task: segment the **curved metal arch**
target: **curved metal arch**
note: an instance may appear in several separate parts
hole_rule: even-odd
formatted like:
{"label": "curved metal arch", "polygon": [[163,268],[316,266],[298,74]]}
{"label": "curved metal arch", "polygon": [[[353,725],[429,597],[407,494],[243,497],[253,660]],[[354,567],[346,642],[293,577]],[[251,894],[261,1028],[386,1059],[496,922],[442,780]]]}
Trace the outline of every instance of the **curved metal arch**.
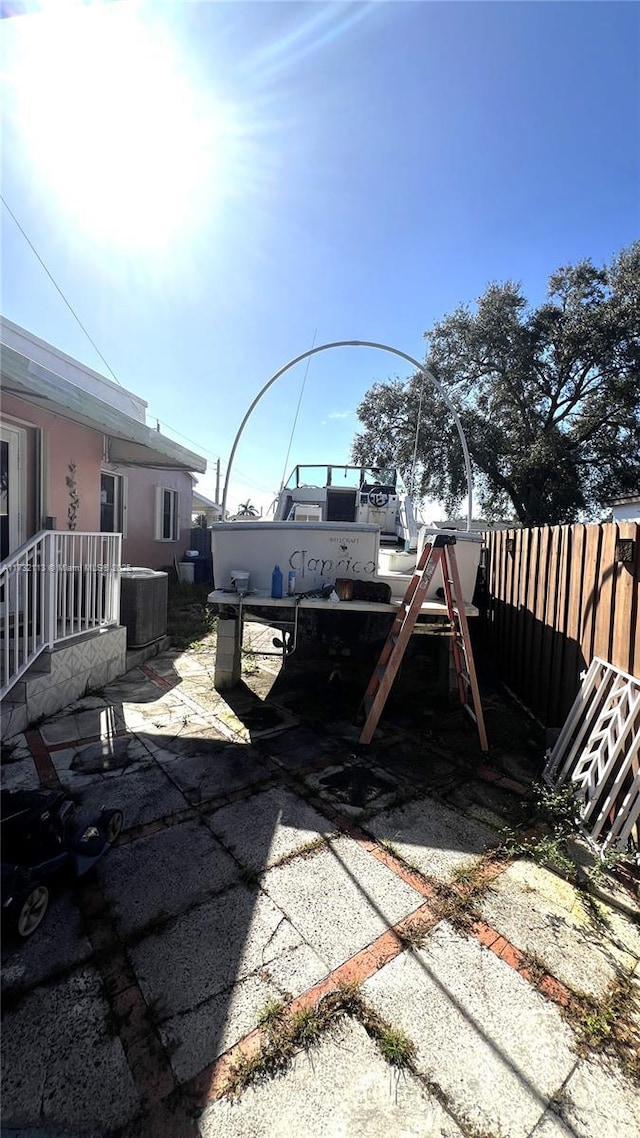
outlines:
{"label": "curved metal arch", "polygon": [[236,450],[245,427],[255,407],[269,389],[281,376],[298,363],[316,354],[330,349],[349,347],[364,347],[383,351],[403,359],[417,368],[419,372],[433,384],[445,402],[453,417],[463,450],[467,483],[467,495],[468,507],[467,530],[471,530],[472,508],[472,472],[470,458],[466,439],[459,416],[446,390],[437,378],[427,367],[405,352],[385,344],[367,341],[336,341],[317,346],[308,350],[292,359],[276,372],[260,390],[249,407],[241,423],[234,440],[230,455],[225,478],[222,503],[222,520],[224,520],[231,472]]}

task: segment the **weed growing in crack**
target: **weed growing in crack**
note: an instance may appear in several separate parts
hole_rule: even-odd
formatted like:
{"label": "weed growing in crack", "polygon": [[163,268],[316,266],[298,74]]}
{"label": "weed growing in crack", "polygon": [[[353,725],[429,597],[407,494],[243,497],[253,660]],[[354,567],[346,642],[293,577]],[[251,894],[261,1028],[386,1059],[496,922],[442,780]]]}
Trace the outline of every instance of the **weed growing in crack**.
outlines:
{"label": "weed growing in crack", "polygon": [[540,985],[542,981],[549,971],[542,959],[534,953],[526,950],[522,954],[521,963],[522,967],[529,973],[532,982],[536,987]]}
{"label": "weed growing in crack", "polygon": [[398,1068],[414,1069],[415,1046],[403,1033],[393,1028],[368,1006],[362,998],[358,982],[342,985],[326,996],[313,1008],[304,1007],[295,1011],[288,1010],[280,1001],[270,1001],[262,1011],[259,1021],[265,1036],[259,1051],[252,1056],[240,1055],[233,1066],[225,1091],[227,1097],[236,1099],[248,1085],[285,1071],[297,1052],[315,1047],[329,1028],[345,1015],[350,1015],[357,1019],[376,1043],[387,1062]]}
{"label": "weed growing in crack", "polygon": [[631,975],[623,975],[615,979],[601,1000],[585,995],[575,997],[564,1011],[577,1033],[579,1050],[584,1054],[602,1052],[615,1056],[627,1074],[635,1080],[640,1082],[640,1030],[637,1025],[640,1008],[640,1001],[634,987]]}
{"label": "weed growing in crack", "polygon": [[249,889],[257,889],[260,884],[262,876],[261,872],[250,867],[245,866],[240,869],[239,878]]}
{"label": "weed growing in crack", "polygon": [[502,852],[509,858],[526,857],[557,872],[562,876],[571,880],[576,878],[576,866],[567,849],[567,840],[565,836],[555,836],[547,834],[539,838],[523,838],[511,829],[506,829],[503,833],[503,839]]}
{"label": "weed growing in crack", "polygon": [[477,863],[473,862],[469,862],[456,866],[451,873],[451,882],[463,886],[468,886],[472,885],[477,881],[478,871]]}
{"label": "weed growing in crack", "polygon": [[538,836],[523,836],[516,830],[507,827],[502,833],[502,852],[509,857],[526,857],[546,866],[566,878],[574,881],[577,871],[574,859],[570,856],[568,840],[578,834],[580,821],[580,805],[571,787],[553,789],[541,783],[533,787],[534,811],[533,822],[547,831]]}
{"label": "weed growing in crack", "polygon": [[396,933],[404,949],[415,949],[424,947],[427,937],[426,931],[418,921],[410,922]]}
{"label": "weed growing in crack", "polygon": [[268,1001],[258,1018],[258,1026],[266,1028],[271,1027],[283,1018],[285,1011],[285,1004],[281,1001],[275,999]]}
{"label": "weed growing in crack", "polygon": [[415,1044],[401,1031],[391,1028],[381,1029],[376,1041],[383,1058],[392,1066],[399,1068],[412,1069],[416,1052]]}

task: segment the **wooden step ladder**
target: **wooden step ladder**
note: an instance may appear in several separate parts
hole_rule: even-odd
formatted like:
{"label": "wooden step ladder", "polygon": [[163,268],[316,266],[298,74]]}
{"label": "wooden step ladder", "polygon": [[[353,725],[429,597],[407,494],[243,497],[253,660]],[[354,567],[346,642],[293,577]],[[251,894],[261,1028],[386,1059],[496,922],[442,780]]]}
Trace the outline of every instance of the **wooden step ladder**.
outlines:
{"label": "wooden step ladder", "polygon": [[363,702],[366,718],[359,741],[363,745],[371,742],[419,615],[437,566],[441,564],[447,613],[452,627],[452,647],[460,702],[476,724],[482,753],[489,751],[469,633],[467,618],[455,553],[456,537],[448,534],[438,534],[432,543],[425,544],[415,570],[372,675]]}

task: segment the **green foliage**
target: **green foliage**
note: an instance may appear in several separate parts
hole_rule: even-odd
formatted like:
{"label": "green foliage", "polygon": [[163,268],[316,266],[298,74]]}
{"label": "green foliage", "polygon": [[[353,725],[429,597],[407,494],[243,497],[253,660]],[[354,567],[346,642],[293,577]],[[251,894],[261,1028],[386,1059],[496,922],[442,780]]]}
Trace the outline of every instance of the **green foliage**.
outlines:
{"label": "green foliage", "polygon": [[65,478],[65,482],[69,492],[68,521],[68,530],[75,531],[77,527],[77,517],[80,505],[80,499],[77,487],[76,475],[77,471],[75,460],[71,460],[68,465],[68,473]]}
{"label": "green foliage", "polygon": [[[549,279],[547,300],[536,308],[530,306],[516,282],[490,283],[472,311],[466,304],[436,323],[426,335],[429,347],[426,362],[456,405],[467,437],[479,506],[489,519],[512,516],[524,525],[555,524],[575,520],[578,515],[596,516],[612,497],[637,490],[640,472],[640,243],[636,241],[600,270],[588,260],[558,269]],[[353,441],[353,460],[367,464],[398,465],[405,479],[411,479],[416,430],[418,438],[414,493],[442,499],[453,514],[465,494],[464,463],[453,418],[438,391],[418,373],[405,383],[396,378],[374,384],[357,410],[364,429]]]}
{"label": "green foliage", "polygon": [[415,1055],[415,1046],[411,1040],[400,1031],[392,1028],[387,1028],[380,1033],[377,1040],[378,1046],[383,1057],[390,1065],[400,1068],[411,1068]]}
{"label": "green foliage", "polygon": [[543,824],[547,831],[541,836],[524,837],[508,827],[503,833],[503,848],[508,857],[527,857],[556,871],[563,876],[572,879],[576,876],[576,864],[569,852],[568,839],[577,833],[580,815],[578,802],[570,786],[554,789],[542,784],[533,786],[536,821]]}
{"label": "green foliage", "polygon": [[172,646],[180,650],[206,648],[213,652],[213,636],[217,623],[217,618],[211,606],[207,604],[207,596],[211,587],[206,585],[188,585],[170,581],[168,601],[168,615],[167,632],[171,639]]}

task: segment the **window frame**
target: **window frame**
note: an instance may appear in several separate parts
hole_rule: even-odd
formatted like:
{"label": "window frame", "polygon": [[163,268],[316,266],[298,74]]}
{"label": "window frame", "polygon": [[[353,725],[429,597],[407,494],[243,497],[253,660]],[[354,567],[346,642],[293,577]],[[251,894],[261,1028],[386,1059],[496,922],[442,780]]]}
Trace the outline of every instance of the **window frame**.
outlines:
{"label": "window frame", "polygon": [[[156,486],[155,535],[155,540],[163,542],[175,542],[179,540],[179,491],[171,487]],[[168,517],[170,536],[165,535],[165,523],[167,519],[165,495],[169,495],[169,508]]]}
{"label": "window frame", "polygon": [[111,531],[103,529],[102,514],[102,497],[100,501],[101,514],[100,519],[100,532],[120,533],[124,539],[127,535],[128,489],[128,482],[126,476],[109,470],[101,469],[100,473],[101,481],[100,491],[102,496],[102,480],[104,476],[114,480],[114,527]]}

